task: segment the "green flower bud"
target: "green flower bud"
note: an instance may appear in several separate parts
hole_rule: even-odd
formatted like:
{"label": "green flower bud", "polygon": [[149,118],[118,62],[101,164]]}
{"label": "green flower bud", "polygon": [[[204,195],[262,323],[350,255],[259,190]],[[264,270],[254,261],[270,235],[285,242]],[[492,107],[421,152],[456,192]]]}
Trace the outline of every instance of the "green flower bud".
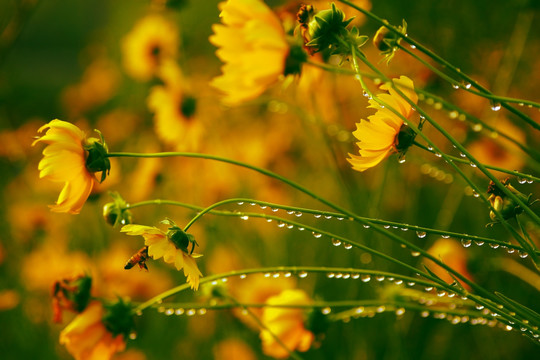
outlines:
{"label": "green flower bud", "polygon": [[130,210],[128,210],[128,205],[126,201],[116,192],[109,192],[109,195],[113,198],[113,202],[108,203],[104,205],[103,212],[103,216],[106,222],[114,227],[119,224],[124,225],[132,223],[132,214]]}
{"label": "green flower bud", "polygon": [[[381,55],[385,55],[385,58],[388,64],[399,49],[398,45],[401,41],[402,36],[399,35],[394,32],[390,31],[390,29],[385,26],[383,26],[378,29],[373,39],[373,43],[375,47],[381,51]],[[407,33],[407,24],[403,19],[403,25],[398,27],[399,32],[405,37]]]}
{"label": "green flower bud", "polygon": [[100,182],[103,182],[110,171],[110,161],[107,155],[108,153],[108,148],[105,142],[101,133],[97,130],[95,130],[99,135],[101,139],[93,138],[89,138],[83,148],[87,151],[86,162],[86,167],[88,171],[93,173],[100,172],[102,173]]}
{"label": "green flower bud", "polygon": [[[488,198],[492,207],[499,212],[500,212],[504,219],[507,220],[515,217],[523,212],[523,210],[514,200],[507,196],[500,188],[496,186],[494,182],[490,181],[487,192],[490,196]],[[514,188],[510,183],[508,178],[501,181],[501,184],[511,192],[523,202],[528,205],[532,204],[531,200],[532,194],[526,196]],[[497,216],[491,209],[490,213],[490,217],[493,221],[497,221]]]}
{"label": "green flower bud", "polygon": [[108,331],[112,333],[114,337],[120,334],[127,338],[134,328],[133,306],[129,302],[125,302],[119,298],[115,303],[109,304],[104,304],[105,313],[102,319],[102,321]]}

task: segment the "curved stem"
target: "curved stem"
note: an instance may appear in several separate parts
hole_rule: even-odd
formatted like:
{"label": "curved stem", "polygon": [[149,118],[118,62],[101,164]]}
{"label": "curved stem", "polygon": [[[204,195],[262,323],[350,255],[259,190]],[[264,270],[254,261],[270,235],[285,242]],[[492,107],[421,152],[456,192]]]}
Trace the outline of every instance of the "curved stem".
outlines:
{"label": "curved stem", "polygon": [[[499,167],[490,165],[482,164],[486,169],[493,170],[527,179],[534,181],[540,182],[540,178],[530,175],[519,172],[515,170],[509,170]],[[446,154],[447,159],[448,158],[455,162],[466,164],[470,164],[470,161],[462,158],[456,157]],[[430,153],[435,154],[435,152],[424,146],[415,141],[414,140],[414,145]]]}
{"label": "curved stem", "polygon": [[[484,243],[495,246],[504,246],[522,252],[526,252],[525,248],[507,242],[479,236],[447,231],[390,221],[364,217],[360,217],[367,222],[374,224],[382,225],[386,228],[391,227],[395,229],[408,230],[416,231],[419,237],[424,233],[439,235],[443,237],[452,237],[458,239],[475,241],[479,244]],[[242,203],[247,203],[251,205],[259,205],[263,210],[268,207],[274,210],[280,209],[285,210],[290,215],[312,214],[317,218],[323,217],[326,219],[334,218],[338,220],[345,220],[354,221],[354,219],[348,218],[345,214],[291,206],[267,202],[253,199],[243,198],[238,198],[236,202],[239,206]],[[276,216],[252,212],[219,210],[212,209],[206,213],[220,216],[264,218],[288,223],[288,219]],[[197,211],[202,211],[206,208],[177,201],[156,199],[129,204],[130,209],[148,205],[169,205],[182,207]],[[540,250],[536,253],[540,256]]]}

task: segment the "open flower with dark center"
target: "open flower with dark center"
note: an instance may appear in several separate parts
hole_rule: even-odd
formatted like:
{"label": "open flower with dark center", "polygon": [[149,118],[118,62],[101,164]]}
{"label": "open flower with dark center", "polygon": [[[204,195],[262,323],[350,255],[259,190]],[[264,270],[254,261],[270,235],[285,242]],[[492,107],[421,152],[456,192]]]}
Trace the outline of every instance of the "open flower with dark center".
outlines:
{"label": "open flower with dark center", "polygon": [[[389,92],[376,96],[388,106],[381,107],[377,101],[371,99],[369,107],[377,109],[376,113],[368,117],[368,120],[361,119],[359,123],[356,124],[357,128],[352,134],[358,139],[359,155],[349,154],[350,158],[346,159],[352,164],[354,170],[363,171],[375,166],[391,154],[399,152],[404,153],[411,144],[414,139],[414,132],[408,127],[404,123],[403,119],[389,108],[390,107],[397,111],[404,118],[409,119],[414,110],[411,105],[392,88],[389,84],[385,84],[380,88]],[[412,80],[402,75],[399,79],[393,79],[394,85],[398,87],[403,94],[416,104],[418,98]]]}

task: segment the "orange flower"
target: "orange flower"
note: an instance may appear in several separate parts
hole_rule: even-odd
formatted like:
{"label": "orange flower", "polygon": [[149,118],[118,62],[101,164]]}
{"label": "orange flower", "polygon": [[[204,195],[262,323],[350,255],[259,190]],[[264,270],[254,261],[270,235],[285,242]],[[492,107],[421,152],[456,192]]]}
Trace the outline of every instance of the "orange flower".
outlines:
{"label": "orange flower", "polygon": [[177,50],[179,42],[178,37],[178,30],[176,26],[160,15],[148,15],[137,23],[130,33],[126,35],[122,43],[123,59],[123,64],[127,73],[134,78],[140,81],[148,81],[153,77],[164,59],[174,59],[177,55]]}
{"label": "orange flower", "polygon": [[163,258],[166,263],[174,263],[177,270],[184,269],[184,273],[191,288],[197,290],[199,285],[199,279],[202,275],[194,259],[203,255],[195,253],[189,253],[188,247],[190,242],[195,240],[190,240],[189,235],[185,233],[171,222],[173,221],[165,220],[167,224],[174,226],[166,233],[155,227],[131,224],[123,226],[120,232],[125,232],[129,235],[140,235],[144,237],[146,246],[148,246],[148,255],[155,259]]}
{"label": "orange flower", "polygon": [[[281,307],[266,307],[263,312],[262,321],[269,330],[262,330],[260,335],[263,345],[263,352],[267,355],[276,358],[287,358],[289,353],[282,345],[277,342],[273,335],[277,336],[286,347],[290,350],[307,351],[314,340],[314,334],[304,328],[304,313],[302,309]],[[270,298],[265,303],[269,305],[306,305],[312,303],[307,294],[302,290],[297,289],[284,291],[278,295]]]}
{"label": "orange flower", "polygon": [[195,116],[197,100],[186,91],[186,82],[179,67],[173,61],[168,61],[163,64],[159,71],[160,78],[165,82],[165,86],[154,86],[151,90],[148,99],[148,107],[154,114],[154,127],[158,136],[163,142],[179,151],[191,150],[196,149],[202,132],[202,126]]}
{"label": "orange flower", "polygon": [[123,334],[119,334],[115,336],[107,330],[102,320],[105,312],[101,302],[94,301],[81,313],[75,317],[73,321],[60,333],[60,343],[66,346],[67,350],[71,354],[78,360],[105,360],[109,359],[117,352],[123,351],[126,345]]}
{"label": "orange flower", "polygon": [[[401,117],[388,108],[388,106],[392,108],[397,111],[404,117],[408,119],[411,115],[413,110],[410,104],[403,98],[390,86],[390,85],[386,84],[380,88],[389,92],[389,94],[379,94],[377,97],[388,105],[382,108],[375,100],[371,99],[369,107],[377,109],[376,113],[368,117],[368,120],[361,119],[360,123],[356,123],[357,129],[353,134],[359,141],[357,144],[360,149],[359,152],[360,156],[349,154],[350,158],[346,159],[352,164],[354,170],[363,171],[375,166],[392,153],[405,151],[410,144],[410,135],[402,136],[407,128],[404,128],[404,122]],[[402,75],[399,79],[393,79],[394,83],[412,102],[416,104],[418,98],[412,80]]]}
{"label": "orange flower", "polygon": [[[106,146],[98,142],[98,140],[93,138],[87,139],[83,131],[71,123],[55,119],[40,128],[38,132],[48,129],[45,135],[34,141],[32,146],[41,141],[49,145],[43,151],[44,158],[39,162],[40,178],[45,178],[55,182],[63,182],[64,186],[55,205],[50,206],[52,211],[78,214],[91,192],[97,180],[94,175],[95,172],[102,172],[102,182],[111,166],[106,154]],[[99,164],[94,163],[96,156],[100,157]]]}
{"label": "orange flower", "polygon": [[[427,252],[436,258],[441,259],[444,263],[458,272],[467,278],[472,280],[472,277],[467,269],[467,262],[468,256],[467,252],[456,240],[441,238],[434,243],[428,250]],[[431,271],[435,273],[440,278],[450,284],[454,282],[454,278],[444,269],[434,263],[430,260],[425,260]],[[468,289],[469,289],[468,284],[462,284]]]}
{"label": "orange flower", "polygon": [[224,101],[232,106],[255,98],[261,94],[284,74],[286,66],[286,60],[289,53],[289,46],[286,40],[284,30],[278,18],[262,0],[229,0],[220,4],[221,12],[220,16],[224,25],[218,24],[213,26],[214,35],[209,38],[210,42],[218,47],[216,54],[225,64],[222,68],[223,74],[212,81],[211,85],[225,93]]}

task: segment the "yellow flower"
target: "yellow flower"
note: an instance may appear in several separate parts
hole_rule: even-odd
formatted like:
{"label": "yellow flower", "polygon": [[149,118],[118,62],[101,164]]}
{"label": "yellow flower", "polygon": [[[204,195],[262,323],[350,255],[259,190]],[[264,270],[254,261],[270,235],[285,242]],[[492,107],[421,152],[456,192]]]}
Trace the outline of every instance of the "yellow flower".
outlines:
{"label": "yellow flower", "polygon": [[226,64],[222,67],[223,74],[212,81],[211,85],[225,93],[224,102],[233,105],[255,98],[261,94],[284,74],[286,66],[286,60],[289,53],[289,46],[286,39],[284,30],[278,18],[262,0],[230,0],[220,4],[222,24],[217,24],[213,26],[214,35],[209,38],[210,42],[219,48],[215,54]]}
{"label": "yellow flower", "polygon": [[[375,100],[371,99],[369,107],[377,109],[376,113],[368,117],[368,120],[361,119],[360,123],[356,123],[357,129],[353,134],[359,141],[357,144],[359,148],[359,152],[360,156],[349,154],[350,158],[346,159],[352,164],[354,170],[362,171],[375,166],[392,153],[405,150],[410,144],[410,135],[406,135],[403,119],[390,110],[388,106],[396,110],[404,117],[408,119],[413,111],[411,105],[403,98],[389,85],[385,84],[380,88],[388,91],[390,94],[380,94],[376,96],[388,105],[383,108]],[[399,79],[393,79],[394,83],[412,102],[416,104],[418,99],[412,80],[402,75]]]}
{"label": "yellow flower", "polygon": [[[98,143],[96,139],[86,139],[85,133],[76,126],[67,122],[55,119],[40,128],[38,132],[48,129],[46,134],[34,141],[32,146],[41,141],[49,145],[43,151],[44,156],[38,166],[40,173],[40,178],[45,178],[55,182],[63,182],[64,186],[55,205],[50,205],[52,211],[78,214],[91,192],[97,180],[93,173],[101,171],[103,180],[111,165],[104,154],[106,147]],[[88,161],[94,160],[94,154],[91,158],[90,149],[97,150],[102,161],[97,165]]]}
{"label": "yellow flower", "polygon": [[[304,311],[298,308],[276,307],[267,307],[263,309],[262,322],[269,330],[262,330],[260,335],[263,345],[263,352],[267,355],[276,358],[287,358],[290,354],[274,338],[272,334],[276,335],[289,350],[307,351],[314,340],[314,334],[304,328]],[[265,303],[269,305],[309,305],[311,301],[307,294],[303,290],[295,289],[288,289],[277,295],[269,298]]]}
{"label": "yellow flower", "polygon": [[123,60],[123,64],[127,73],[134,78],[141,81],[148,81],[153,77],[159,67],[165,59],[172,59],[176,58],[178,45],[179,44],[177,27],[163,17],[158,15],[149,15],[139,21],[131,31],[125,37],[122,42]]}
{"label": "yellow flower", "polygon": [[179,151],[183,151],[196,149],[202,131],[202,127],[199,121],[195,117],[197,100],[185,91],[186,83],[182,75],[180,68],[172,61],[166,61],[158,72],[159,76],[164,82],[166,86],[154,86],[151,90],[148,99],[148,107],[154,114],[154,127],[158,136],[163,142]]}
{"label": "yellow flower", "polygon": [[102,320],[105,312],[101,302],[94,301],[81,313],[75,317],[73,321],[60,333],[60,343],[65,345],[70,354],[74,356],[76,360],[105,360],[109,359],[117,352],[123,351],[126,345],[123,334],[119,334],[115,336],[107,330]]}
{"label": "yellow flower", "polygon": [[[199,279],[202,275],[197,266],[195,259],[203,255],[195,253],[189,253],[188,249],[189,243],[184,245],[177,244],[175,237],[178,232],[174,230],[170,230],[166,233],[155,227],[140,225],[130,224],[122,227],[121,232],[125,232],[129,235],[137,236],[140,235],[144,237],[146,246],[148,246],[148,255],[154,259],[158,259],[162,257],[166,263],[174,263],[177,270],[184,269],[184,273],[191,288],[197,290],[199,285]],[[182,231],[181,234],[189,236]]]}

